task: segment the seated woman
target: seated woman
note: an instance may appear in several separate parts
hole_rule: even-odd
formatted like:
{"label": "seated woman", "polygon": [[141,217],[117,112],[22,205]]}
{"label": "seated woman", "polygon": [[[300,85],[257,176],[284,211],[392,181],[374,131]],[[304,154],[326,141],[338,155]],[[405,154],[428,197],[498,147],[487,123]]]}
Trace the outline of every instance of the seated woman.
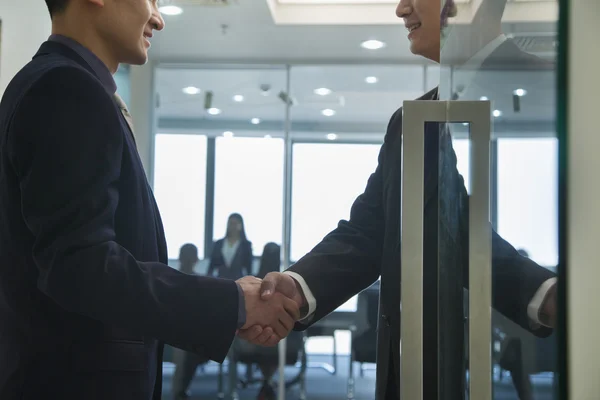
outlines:
{"label": "seated woman", "polygon": [[215,276],[227,279],[236,280],[251,274],[253,257],[251,242],[247,240],[243,219],[240,214],[234,213],[229,216],[227,226],[226,234],[224,238],[219,240],[214,244],[207,273],[208,276]]}

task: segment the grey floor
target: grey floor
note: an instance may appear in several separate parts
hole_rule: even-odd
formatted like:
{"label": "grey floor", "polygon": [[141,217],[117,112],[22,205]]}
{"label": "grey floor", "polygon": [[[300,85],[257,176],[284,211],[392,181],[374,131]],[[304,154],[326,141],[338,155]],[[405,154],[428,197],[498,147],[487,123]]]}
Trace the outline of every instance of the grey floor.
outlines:
{"label": "grey floor", "polygon": [[[338,356],[338,371],[336,375],[332,375],[322,369],[314,368],[308,368],[306,386],[307,400],[321,400],[346,399],[348,368],[349,357],[345,356]],[[204,372],[198,369],[194,380],[190,388],[193,400],[201,400],[218,399],[218,390],[217,386],[218,364],[211,363],[204,367]],[[355,369],[356,384],[355,393],[355,400],[373,400],[375,391],[375,370],[366,370],[363,378],[358,375],[358,368],[356,364]],[[534,400],[548,400],[555,399],[552,395],[552,374],[542,374],[531,377],[535,389]],[[518,400],[509,375],[505,374],[499,382],[497,373],[495,374],[494,389],[494,400]],[[165,364],[163,369],[164,375],[163,386],[164,400],[171,400],[171,381],[174,370],[172,364]],[[254,400],[260,387],[255,386],[238,391],[240,400]],[[311,355],[308,363],[331,362],[331,356],[323,356]],[[299,388],[295,387],[288,390],[286,400],[297,400],[299,396]],[[286,375],[289,380],[297,374],[297,370],[290,366],[286,371]],[[244,376],[245,367],[239,367],[239,376]]]}

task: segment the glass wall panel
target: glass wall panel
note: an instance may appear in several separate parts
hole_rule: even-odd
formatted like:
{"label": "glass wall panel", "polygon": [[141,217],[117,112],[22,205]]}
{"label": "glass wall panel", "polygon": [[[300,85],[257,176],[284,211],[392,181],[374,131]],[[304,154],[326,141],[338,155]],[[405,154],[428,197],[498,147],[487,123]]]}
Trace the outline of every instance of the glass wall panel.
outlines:
{"label": "glass wall panel", "polygon": [[[515,2],[500,0],[484,0],[459,5],[441,36],[440,100],[490,102],[490,119],[493,135],[489,147],[490,165],[490,221],[496,216],[498,235],[491,233],[490,277],[491,293],[486,292],[484,283],[472,283],[488,263],[481,258],[484,243],[470,237],[470,229],[475,229],[469,211],[478,212],[473,194],[454,205],[461,188],[453,188],[454,182],[440,170],[440,188],[451,189],[440,193],[438,249],[443,256],[437,266],[441,275],[456,275],[462,285],[476,285],[464,293],[440,279],[438,289],[439,324],[446,329],[439,331],[440,352],[438,364],[440,399],[453,399],[465,396],[469,389],[481,394],[489,389],[495,399],[555,399],[557,347],[555,336],[543,315],[549,301],[555,301],[555,266],[558,260],[558,179],[555,107],[556,99],[556,2]],[[454,153],[457,159],[456,169],[464,176],[467,190],[474,183],[475,169],[467,173],[465,166],[477,158],[477,154],[469,152],[454,139]],[[471,140],[481,133],[467,124],[451,123],[439,130],[441,136],[449,132],[455,139],[470,135]],[[491,299],[492,307],[490,338],[480,338],[483,310],[478,305]],[[449,340],[464,343],[464,353],[453,353],[441,345]],[[476,361],[491,353],[490,377],[486,375],[487,368],[477,368]],[[461,304],[467,323],[463,329],[453,322]],[[537,17],[536,22],[514,17],[526,10]],[[439,160],[447,160],[452,150],[440,147]],[[465,369],[458,375],[455,366],[463,364]],[[446,116],[454,118],[451,105]],[[458,331],[465,340],[455,337]],[[472,248],[479,242],[482,248]],[[454,8],[449,6],[442,13]]]}

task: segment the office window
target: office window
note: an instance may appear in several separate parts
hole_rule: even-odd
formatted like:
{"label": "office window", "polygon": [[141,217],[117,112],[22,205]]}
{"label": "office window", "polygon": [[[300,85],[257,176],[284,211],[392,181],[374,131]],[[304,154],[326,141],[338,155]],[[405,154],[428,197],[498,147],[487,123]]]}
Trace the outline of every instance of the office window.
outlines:
{"label": "office window", "polygon": [[213,241],[225,236],[227,218],[232,213],[236,212],[241,214],[244,220],[247,237],[252,242],[254,255],[261,256],[265,243],[272,242],[281,244],[282,238],[284,159],[284,144],[282,139],[270,139],[250,137],[227,138],[219,137],[216,141],[215,186],[214,227]]}
{"label": "office window", "polygon": [[[291,257],[294,262],[312,249],[324,236],[335,228],[340,220],[349,218],[351,206],[358,195],[364,192],[368,178],[376,169],[380,145],[362,144],[334,144],[300,143],[294,145],[293,151],[292,186]],[[339,311],[356,311],[356,296],[337,310]]]}
{"label": "office window", "polygon": [[207,141],[206,136],[192,135],[156,134],[155,143],[154,178],[154,192],[161,214],[166,235],[169,258],[173,259],[178,258],[180,247],[186,243],[194,243],[198,248],[200,259],[204,256],[205,207],[206,169]]}
{"label": "office window", "polygon": [[548,267],[555,267],[558,261],[558,208],[557,187],[558,181],[557,140],[553,138],[523,138],[519,139],[498,139],[498,233],[515,247],[525,249],[534,261]]}

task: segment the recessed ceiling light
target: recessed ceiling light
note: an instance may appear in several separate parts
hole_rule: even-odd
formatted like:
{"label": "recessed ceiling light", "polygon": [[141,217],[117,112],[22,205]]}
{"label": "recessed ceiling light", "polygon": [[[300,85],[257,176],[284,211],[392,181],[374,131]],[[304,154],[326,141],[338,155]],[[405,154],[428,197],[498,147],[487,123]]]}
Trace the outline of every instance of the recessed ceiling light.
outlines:
{"label": "recessed ceiling light", "polygon": [[183,11],[184,10],[180,7],[172,5],[167,5],[165,6],[159,7],[159,11],[161,14],[173,16],[174,15],[180,15]]}
{"label": "recessed ceiling light", "polygon": [[331,94],[332,91],[330,89],[322,87],[323,88],[318,88],[314,90],[314,93],[321,96],[325,96]]}
{"label": "recessed ceiling light", "polygon": [[224,133],[223,131],[223,137],[228,138],[232,138],[234,136],[233,132],[229,131],[225,131]]}
{"label": "recessed ceiling light", "polygon": [[332,141],[337,139],[337,134],[334,133],[330,133],[326,135],[327,139]]}
{"label": "recessed ceiling light", "polygon": [[255,125],[260,124],[261,120],[260,119],[255,117],[256,118],[252,118],[251,121],[251,123]]}
{"label": "recessed ceiling light", "polygon": [[330,117],[336,114],[336,111],[331,109],[324,109],[320,112],[325,116]]}
{"label": "recessed ceiling light", "polygon": [[201,90],[198,88],[193,86],[189,86],[182,89],[183,92],[189,95],[194,95],[200,93]]}
{"label": "recessed ceiling light", "polygon": [[361,47],[362,47],[369,50],[377,50],[382,48],[386,46],[387,45],[383,42],[378,40],[367,40],[361,43]]}
{"label": "recessed ceiling light", "polygon": [[210,114],[213,115],[217,115],[221,113],[222,111],[220,109],[216,108],[212,107],[214,108],[210,108],[206,111]]}
{"label": "recessed ceiling light", "polygon": [[489,98],[485,96],[481,96],[480,99],[482,101],[488,101],[489,99]]}
{"label": "recessed ceiling light", "polygon": [[365,82],[371,84],[377,83],[378,82],[378,78],[374,76],[369,76],[365,78]]}
{"label": "recessed ceiling light", "polygon": [[500,117],[502,114],[503,113],[499,110],[494,110],[493,112],[493,116],[496,117]]}
{"label": "recessed ceiling light", "polygon": [[520,88],[513,91],[513,94],[520,97],[525,96],[527,93],[527,91],[521,88]]}
{"label": "recessed ceiling light", "polygon": [[233,100],[236,102],[242,102],[244,101],[244,97],[245,96],[241,95],[238,94],[233,96]]}

